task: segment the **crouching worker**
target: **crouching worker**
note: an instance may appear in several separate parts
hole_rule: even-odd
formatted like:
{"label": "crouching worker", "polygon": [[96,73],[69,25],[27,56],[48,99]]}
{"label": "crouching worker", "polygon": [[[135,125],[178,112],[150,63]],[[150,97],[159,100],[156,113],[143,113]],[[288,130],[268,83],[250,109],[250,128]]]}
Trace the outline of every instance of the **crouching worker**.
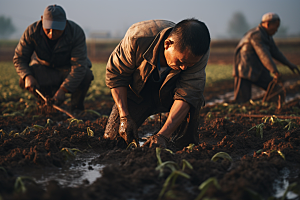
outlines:
{"label": "crouching worker", "polygon": [[40,20],[27,27],[20,40],[15,50],[13,61],[16,70],[20,78],[20,87],[29,90],[34,93],[34,88],[38,88],[41,93],[47,96],[53,97],[54,103],[59,106],[65,99],[65,93],[71,93],[71,112],[78,112],[84,110],[84,99],[89,88],[91,82],[94,78],[91,69],[91,63],[87,56],[87,50],[84,32],[80,26],[73,22],[66,19],[66,15],[64,9],[58,5],[49,5],[45,10]]}
{"label": "crouching worker", "polygon": [[175,25],[173,22],[162,20],[155,20],[143,21],[132,25],[128,30],[124,37],[112,53],[108,61],[106,68],[106,84],[110,88],[115,104],[112,109],[104,134],[104,138],[116,139],[121,136],[128,144],[134,140],[138,143],[139,137],[136,130],[148,116],[158,113],[165,112],[169,112],[166,122],[156,135],[149,138],[144,144],[151,147],[155,144],[165,147],[169,144],[175,144],[177,148],[182,148],[191,143],[197,144],[199,140],[197,132],[199,121],[199,113],[200,109],[204,104],[204,99],[203,94],[206,77],[205,70],[209,56],[210,36],[208,29],[204,23],[193,18],[184,20]]}
{"label": "crouching worker", "polygon": [[[235,50],[233,71],[234,81],[234,99],[236,103],[245,103],[251,99],[251,91],[252,83],[267,91],[267,95],[271,85],[279,81],[281,76],[272,58],[274,58],[291,69],[295,73],[300,74],[300,72],[297,66],[289,61],[281,52],[276,45],[272,37],[277,31],[280,25],[280,19],[278,15],[274,13],[267,13],[263,15],[260,25],[248,31],[241,40]],[[285,95],[281,90],[281,87],[274,85],[274,94],[279,93],[278,97],[274,98],[274,102],[278,98],[279,104],[283,103]],[[270,74],[271,72],[274,76],[274,80]]]}

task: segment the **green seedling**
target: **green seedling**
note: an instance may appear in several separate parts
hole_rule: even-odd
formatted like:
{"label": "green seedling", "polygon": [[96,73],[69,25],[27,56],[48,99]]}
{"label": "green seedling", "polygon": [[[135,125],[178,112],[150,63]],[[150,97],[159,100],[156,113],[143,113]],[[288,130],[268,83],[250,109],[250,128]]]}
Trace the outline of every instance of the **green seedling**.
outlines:
{"label": "green seedling", "polygon": [[175,153],[171,150],[169,149],[165,149],[164,150],[169,152],[169,153],[173,154]]}
{"label": "green seedling", "polygon": [[23,136],[27,134],[25,133],[29,133],[31,130],[31,128],[27,126],[20,134],[20,136]]}
{"label": "green seedling", "polygon": [[126,150],[133,148],[137,148],[137,144],[135,140],[134,140],[127,146]]}
{"label": "green seedling", "polygon": [[220,190],[221,188],[219,184],[218,183],[217,179],[214,177],[212,177],[210,178],[205,181],[199,186],[199,190],[201,190],[200,194],[199,194],[195,200],[199,200],[203,198],[202,197],[205,195],[206,191],[210,188],[208,187],[211,187],[211,185],[213,185],[218,189]]}
{"label": "green seedling", "polygon": [[2,129],[0,130],[1,136],[2,137],[3,137],[8,134]]}
{"label": "green seedling", "polygon": [[44,127],[40,125],[33,125],[32,127],[36,130],[41,130],[45,128],[46,127]]}
{"label": "green seedling", "polygon": [[5,168],[1,166],[0,169],[3,170],[7,175],[7,172]]}
{"label": "green seedling", "polygon": [[266,152],[262,152],[262,154],[265,154],[269,156],[271,153],[276,152],[285,160],[285,155],[279,150],[271,150],[270,153]]}
{"label": "green seedling", "polygon": [[281,199],[281,200],[285,200],[286,198],[287,193],[290,191],[298,195],[300,195],[300,185],[297,184],[297,182],[293,182],[295,183],[290,184],[285,191]]}
{"label": "green seedling", "polygon": [[226,159],[228,159],[231,163],[233,161],[230,155],[225,152],[220,152],[216,153],[211,159],[211,161],[217,162],[216,161],[221,158]]}
{"label": "green seedling", "polygon": [[53,124],[53,121],[49,118],[48,117],[46,124],[45,123],[45,128],[48,127],[52,126],[50,125]]}
{"label": "green seedling", "polygon": [[22,192],[22,193],[26,192],[26,188],[23,182],[23,180],[28,180],[33,182],[34,183],[35,183],[34,179],[30,177],[25,176],[21,176],[17,178],[14,185],[14,189],[15,193],[17,193]]}
{"label": "green seedling", "polygon": [[262,153],[263,150],[261,149],[259,150],[257,150],[256,153],[258,154]]}
{"label": "green seedling", "polygon": [[172,172],[171,173],[167,178],[159,195],[159,200],[164,194],[168,187],[172,188],[175,184],[176,180],[178,177],[179,176],[181,176],[185,178],[190,179],[190,176],[182,171],[186,168],[186,166],[192,169],[192,167],[190,163],[184,159],[182,161],[183,165],[181,171],[179,168],[178,164],[173,161],[170,161],[162,162],[160,155],[161,151],[161,148],[156,148],[156,154],[158,161],[158,165],[155,169],[160,171],[160,178],[163,174],[163,169],[164,167],[168,167],[170,168]]}
{"label": "green seedling", "polygon": [[283,128],[289,130],[295,128],[299,126],[295,123],[294,122],[294,121],[290,119],[286,119],[285,121],[289,123]]}
{"label": "green seedling", "polygon": [[72,159],[76,157],[77,152],[78,152],[82,153],[81,152],[79,149],[73,148],[72,149],[68,148],[62,148],[60,152],[62,152],[64,155],[66,160],[67,159]]}
{"label": "green seedling", "polygon": [[195,145],[196,144],[191,144],[193,143],[189,144],[189,146],[187,146],[187,149],[191,152],[192,152]]}
{"label": "green seedling", "polygon": [[70,118],[69,127],[73,124],[79,125],[80,123],[84,123],[83,120],[79,120],[75,118],[72,118],[71,120]]}
{"label": "green seedling", "polygon": [[83,112],[93,114],[99,116],[97,117],[101,117],[101,114],[96,111],[88,109],[89,110],[86,110]]}
{"label": "green seedling", "polygon": [[262,124],[259,124],[255,126],[254,126],[247,131],[249,131],[255,128],[256,128],[256,135],[258,138],[259,134],[262,140],[263,136],[263,127],[265,126],[264,123],[260,123]]}
{"label": "green seedling", "polygon": [[93,137],[94,137],[94,133],[92,129],[89,128],[91,127],[87,127],[87,132],[88,136]]}
{"label": "green seedling", "polygon": [[208,120],[209,122],[209,120],[213,119],[213,117],[212,112],[208,112],[206,116],[206,120]]}

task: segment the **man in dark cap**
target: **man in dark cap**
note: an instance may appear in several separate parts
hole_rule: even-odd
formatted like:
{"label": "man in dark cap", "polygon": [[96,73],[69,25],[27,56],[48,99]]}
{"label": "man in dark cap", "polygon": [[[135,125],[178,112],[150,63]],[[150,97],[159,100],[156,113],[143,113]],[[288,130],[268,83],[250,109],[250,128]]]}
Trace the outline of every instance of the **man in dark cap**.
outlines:
{"label": "man in dark cap", "polygon": [[[298,67],[289,61],[280,51],[274,42],[272,36],[276,33],[280,23],[280,19],[278,15],[274,13],[266,13],[262,18],[261,23],[255,28],[247,32],[241,40],[236,48],[235,52],[233,72],[234,79],[234,99],[236,103],[243,103],[249,101],[251,98],[251,85],[254,84],[266,90],[273,78],[270,74],[270,72],[274,75],[274,79],[278,80],[281,76],[272,58],[277,60],[291,69],[294,73],[298,72],[300,74]],[[274,88],[278,91],[278,86]],[[281,93],[280,98],[284,98]]]}
{"label": "man in dark cap", "polygon": [[164,20],[154,20],[144,21],[134,24],[130,27],[122,40],[112,53],[108,61],[106,68],[106,84],[111,90],[115,103],[109,118],[105,131],[104,138],[116,139],[121,136],[128,144],[134,140],[138,142],[137,128],[141,125],[148,116],[158,113],[165,112],[169,112],[166,122],[158,132],[146,141],[145,145],[151,146],[155,144],[165,147],[169,144],[175,144],[177,148],[182,148],[192,143],[197,144],[199,141],[199,135],[197,131],[199,125],[200,109],[204,104],[204,99],[203,94],[206,77],[205,70],[209,55],[210,35],[206,25],[202,22],[193,18],[184,20],[176,24],[172,22]]}
{"label": "man in dark cap", "polygon": [[66,93],[71,93],[71,111],[78,113],[84,109],[84,99],[91,82],[94,78],[91,69],[91,63],[87,56],[87,51],[85,35],[81,27],[72,21],[66,19],[66,15],[64,9],[58,5],[50,5],[46,7],[40,20],[27,27],[20,40],[15,50],[13,61],[16,70],[20,78],[20,87],[27,89],[34,93],[34,89],[37,88],[47,96],[53,97],[55,104],[59,105],[64,101]]}

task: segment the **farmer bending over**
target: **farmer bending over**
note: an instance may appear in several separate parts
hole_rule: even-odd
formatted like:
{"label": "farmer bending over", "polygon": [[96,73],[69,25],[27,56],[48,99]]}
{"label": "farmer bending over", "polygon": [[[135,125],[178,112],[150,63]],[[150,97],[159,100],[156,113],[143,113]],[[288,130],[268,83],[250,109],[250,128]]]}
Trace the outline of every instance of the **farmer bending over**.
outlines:
{"label": "farmer bending over", "polygon": [[199,123],[199,113],[200,109],[204,104],[203,92],[206,78],[205,69],[209,55],[210,35],[206,25],[202,22],[195,19],[187,19],[175,24],[173,22],[162,20],[152,20],[139,22],[131,26],[124,37],[112,53],[108,61],[106,68],[106,84],[110,89],[115,102],[106,127],[104,138],[115,139],[120,136],[129,144],[133,140],[138,141],[137,129],[144,121],[149,116],[158,113],[165,112],[169,112],[168,118],[163,126],[156,135],[152,136],[145,144],[151,146],[155,144],[165,147],[171,139],[179,149],[191,143],[197,144],[199,140],[197,130]]}
{"label": "farmer bending over", "polygon": [[85,35],[81,27],[72,21],[66,19],[66,15],[64,9],[58,5],[49,5],[44,11],[43,15],[40,20],[27,27],[20,40],[15,50],[13,61],[17,72],[20,77],[20,87],[27,89],[34,93],[34,88],[39,88],[42,94],[53,97],[55,104],[59,105],[64,101],[66,93],[71,93],[71,111],[77,113],[85,109],[83,102],[90,84],[93,79],[93,75],[91,69],[91,63],[87,56],[87,50],[86,46]]}
{"label": "farmer bending over", "polygon": [[274,74],[274,78],[278,80],[280,76],[279,72],[272,58],[272,57],[279,61],[283,64],[288,66],[294,73],[296,72],[300,73],[300,72],[296,65],[292,64],[279,50],[274,41],[272,37],[276,32],[280,24],[280,19],[278,15],[274,13],[268,13],[263,15],[261,23],[255,28],[248,31],[245,35],[241,40],[236,48],[235,53],[234,59],[233,76],[235,77],[234,84],[234,99],[236,103],[243,103],[249,101],[251,98],[251,85],[254,84],[266,90],[267,90],[269,83],[274,79],[270,76],[270,72]]}

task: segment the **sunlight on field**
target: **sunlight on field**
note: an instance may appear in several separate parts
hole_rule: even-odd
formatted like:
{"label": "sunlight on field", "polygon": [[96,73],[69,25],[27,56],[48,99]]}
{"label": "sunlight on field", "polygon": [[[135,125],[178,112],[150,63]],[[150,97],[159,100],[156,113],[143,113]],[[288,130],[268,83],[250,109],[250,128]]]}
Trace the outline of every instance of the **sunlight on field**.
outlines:
{"label": "sunlight on field", "polygon": [[[21,90],[18,84],[19,78],[16,72],[12,62],[0,62],[0,68],[2,75],[0,79],[0,101],[6,101],[14,99],[24,98],[29,99],[33,97],[29,92]],[[110,90],[106,87],[105,82],[105,69],[106,63],[93,63],[92,70],[94,75],[94,79],[89,90],[87,95],[86,100],[93,100],[103,94],[110,94]],[[227,80],[233,80],[232,73],[232,65],[208,65],[206,69],[206,75],[207,77],[206,82],[206,86],[212,86],[215,82]],[[283,74],[290,74],[291,72],[287,67],[283,66],[279,66],[279,71]]]}

